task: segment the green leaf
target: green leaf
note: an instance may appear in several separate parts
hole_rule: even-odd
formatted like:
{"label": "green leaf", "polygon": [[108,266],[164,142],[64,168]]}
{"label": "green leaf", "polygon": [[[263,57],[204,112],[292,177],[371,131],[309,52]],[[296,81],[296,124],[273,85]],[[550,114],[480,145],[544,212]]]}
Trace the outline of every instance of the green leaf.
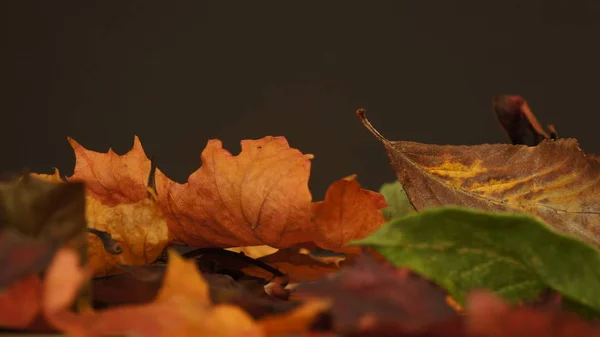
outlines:
{"label": "green leaf", "polygon": [[379,193],[383,195],[385,199],[389,206],[381,210],[386,220],[388,220],[399,217],[403,216],[416,211],[410,202],[402,186],[399,181],[389,183],[385,183],[380,187]]}
{"label": "green leaf", "polygon": [[551,288],[563,294],[566,299],[583,305],[578,311],[600,311],[600,251],[576,238],[556,232],[544,223],[530,215],[502,213],[490,213],[452,207],[443,207],[427,210],[388,222],[369,237],[352,242],[352,244],[372,247],[395,265],[408,267],[432,280],[445,289],[460,303],[464,304],[465,295],[473,289],[484,288],[491,290],[510,302],[533,298],[546,288]]}

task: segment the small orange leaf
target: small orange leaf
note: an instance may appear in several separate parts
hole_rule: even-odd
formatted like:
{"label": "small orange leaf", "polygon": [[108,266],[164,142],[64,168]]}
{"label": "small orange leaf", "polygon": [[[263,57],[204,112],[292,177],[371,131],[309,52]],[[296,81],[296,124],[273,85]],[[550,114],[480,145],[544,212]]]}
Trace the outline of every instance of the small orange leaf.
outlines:
{"label": "small orange leaf", "polygon": [[324,201],[313,203],[313,221],[316,228],[314,241],[322,248],[336,250],[342,247],[349,241],[366,237],[380,227],[385,220],[383,214],[380,210],[388,205],[381,194],[371,191],[362,189],[356,178],[356,174],[334,182],[327,191]]}
{"label": "small orange leaf", "polygon": [[135,135],[132,149],[124,155],[120,156],[110,149],[105,154],[85,149],[72,138],[68,138],[76,156],[76,163],[73,176],[66,178],[70,181],[83,181],[87,184],[88,193],[96,199],[107,205],[114,205],[122,203],[131,203],[147,198],[147,184],[151,168],[151,163],[144,152],[139,138]]}

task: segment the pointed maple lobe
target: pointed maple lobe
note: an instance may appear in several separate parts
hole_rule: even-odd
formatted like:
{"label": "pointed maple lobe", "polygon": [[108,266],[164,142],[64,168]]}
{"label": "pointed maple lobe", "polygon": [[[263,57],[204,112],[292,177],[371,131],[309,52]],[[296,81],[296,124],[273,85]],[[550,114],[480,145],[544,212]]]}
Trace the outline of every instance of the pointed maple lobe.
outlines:
{"label": "pointed maple lobe", "polygon": [[258,245],[265,244],[276,247],[283,233],[287,230],[286,225],[308,222],[311,197],[308,185],[312,155],[303,154],[298,150],[290,148],[285,137],[268,137],[257,140],[245,140],[241,142],[241,154],[234,156],[222,147],[222,142],[218,140],[210,140],[201,155],[202,166],[190,176],[187,183],[179,184],[169,179],[158,168],[155,177],[159,203],[163,208],[168,220],[169,228],[178,242],[197,247],[228,247]]}
{"label": "pointed maple lobe", "polygon": [[163,286],[160,290],[156,298],[157,301],[169,301],[171,298],[183,295],[188,300],[192,300],[199,304],[208,306],[212,304],[209,292],[208,285],[198,272],[194,259],[186,260],[174,251],[170,250],[168,255],[169,261],[163,282]]}
{"label": "pointed maple lobe", "polygon": [[110,148],[107,153],[100,153],[86,149],[73,139],[68,138],[76,157],[76,163],[73,176],[66,178],[70,181],[82,181],[86,183],[88,193],[98,200],[107,205],[115,205],[121,203],[131,203],[147,198],[147,187],[148,179],[151,169],[151,163],[144,152],[139,138],[135,135],[132,149],[123,155],[118,155]]}

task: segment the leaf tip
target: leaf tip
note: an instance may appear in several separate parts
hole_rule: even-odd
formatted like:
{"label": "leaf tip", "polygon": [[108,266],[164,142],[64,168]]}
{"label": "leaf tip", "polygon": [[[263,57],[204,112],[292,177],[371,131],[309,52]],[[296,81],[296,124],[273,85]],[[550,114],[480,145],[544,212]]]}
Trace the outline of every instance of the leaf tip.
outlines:
{"label": "leaf tip", "polygon": [[71,137],[67,137],[67,140],[73,149],[74,150],[81,147],[81,146],[75,139]]}

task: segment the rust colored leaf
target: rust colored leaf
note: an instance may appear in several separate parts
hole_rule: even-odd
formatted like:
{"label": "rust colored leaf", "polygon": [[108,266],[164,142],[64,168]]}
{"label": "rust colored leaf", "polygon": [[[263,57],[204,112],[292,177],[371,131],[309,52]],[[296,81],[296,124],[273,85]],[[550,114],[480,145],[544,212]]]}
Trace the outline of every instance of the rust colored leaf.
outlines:
{"label": "rust colored leaf", "polygon": [[144,152],[139,138],[135,135],[132,149],[124,155],[118,155],[110,148],[106,154],[85,149],[72,138],[68,138],[76,156],[76,163],[73,176],[67,177],[68,181],[81,181],[85,182],[89,194],[96,199],[106,205],[113,206],[118,204],[135,202],[147,198],[147,184],[151,169],[151,163]]}
{"label": "rust colored leaf", "polygon": [[356,112],[365,125],[384,145],[394,169],[412,204],[417,210],[444,205],[457,205],[491,211],[526,212],[539,217],[559,231],[574,235],[589,243],[600,246],[600,202],[600,162],[596,156],[584,154],[574,139],[547,140],[534,147],[522,145],[490,144],[471,146],[432,145],[405,141],[389,141],[376,131],[366,119],[363,110]]}
{"label": "rust colored leaf", "polygon": [[355,264],[344,268],[333,278],[328,277],[311,283],[301,283],[296,289],[296,298],[304,299],[313,298],[328,298],[332,300],[332,306],[331,310],[334,330],[343,334],[364,329],[372,329],[377,326],[395,325],[397,331],[409,334],[427,331],[430,327],[443,322],[456,316],[455,312],[445,303],[445,292],[428,281],[414,274],[407,269],[397,269],[388,264],[381,263],[362,255]]}
{"label": "rust colored leaf", "polygon": [[565,311],[537,310],[526,307],[510,307],[497,297],[487,292],[476,291],[467,298],[467,320],[466,329],[469,336],[486,337],[508,336],[515,337],[569,337],[573,336],[584,337],[595,337],[600,336],[600,330],[596,329],[576,315]]}
{"label": "rust colored leaf", "polygon": [[5,229],[0,231],[0,291],[14,282],[26,276],[40,272],[44,269],[51,260],[57,247],[56,243],[47,241],[37,240],[23,235],[15,231]]}
{"label": "rust colored leaf", "polygon": [[523,145],[534,146],[546,139],[557,139],[556,131],[553,125],[548,125],[549,133],[540,125],[535,116],[531,111],[526,101],[523,97],[516,95],[500,95],[493,98],[493,105],[494,111],[501,125],[514,145],[520,144]]}
{"label": "rust colored leaf", "polygon": [[41,307],[41,294],[42,284],[40,279],[35,273],[14,282],[7,288],[0,290],[0,328],[23,329],[30,326],[40,311]]}

